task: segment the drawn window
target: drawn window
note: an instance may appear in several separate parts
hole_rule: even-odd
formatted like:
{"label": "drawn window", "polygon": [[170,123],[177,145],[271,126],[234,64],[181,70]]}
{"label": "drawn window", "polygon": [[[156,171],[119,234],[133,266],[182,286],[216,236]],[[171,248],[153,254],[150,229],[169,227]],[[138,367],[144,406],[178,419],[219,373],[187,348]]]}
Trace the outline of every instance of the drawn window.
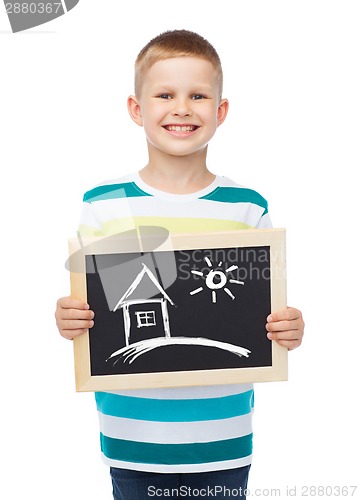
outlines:
{"label": "drawn window", "polygon": [[137,312],[135,313],[137,318],[137,327],[139,328],[145,326],[154,326],[156,325],[155,316],[155,311],[143,311],[141,312]]}

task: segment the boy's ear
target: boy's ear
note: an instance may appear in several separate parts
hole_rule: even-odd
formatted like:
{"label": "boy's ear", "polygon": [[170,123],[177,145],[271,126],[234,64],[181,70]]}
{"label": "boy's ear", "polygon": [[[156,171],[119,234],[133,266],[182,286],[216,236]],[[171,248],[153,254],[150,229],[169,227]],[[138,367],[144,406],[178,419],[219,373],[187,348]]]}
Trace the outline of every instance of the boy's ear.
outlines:
{"label": "boy's ear", "polygon": [[225,121],[228,111],[229,107],[229,103],[227,99],[221,99],[220,103],[219,104],[217,114],[218,126],[219,126]]}
{"label": "boy's ear", "polygon": [[139,125],[139,126],[143,126],[143,122],[140,107],[139,102],[136,96],[129,96],[127,100],[127,105],[128,111],[133,121]]}

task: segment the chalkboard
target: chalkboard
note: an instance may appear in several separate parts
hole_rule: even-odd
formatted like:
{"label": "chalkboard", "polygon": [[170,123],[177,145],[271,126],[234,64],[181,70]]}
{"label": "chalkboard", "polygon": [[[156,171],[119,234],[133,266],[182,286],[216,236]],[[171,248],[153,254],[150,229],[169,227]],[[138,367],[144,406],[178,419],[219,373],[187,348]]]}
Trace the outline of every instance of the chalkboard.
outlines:
{"label": "chalkboard", "polygon": [[71,252],[70,262],[72,295],[88,302],[95,313],[95,325],[88,333],[75,339],[76,390],[112,390],[122,388],[199,385],[277,380],[285,380],[287,376],[287,350],[266,338],[266,319],[270,312],[286,307],[285,252],[285,231],[281,229],[233,231],[216,233],[169,235],[163,228],[148,227],[110,237],[82,241],[70,240]]}

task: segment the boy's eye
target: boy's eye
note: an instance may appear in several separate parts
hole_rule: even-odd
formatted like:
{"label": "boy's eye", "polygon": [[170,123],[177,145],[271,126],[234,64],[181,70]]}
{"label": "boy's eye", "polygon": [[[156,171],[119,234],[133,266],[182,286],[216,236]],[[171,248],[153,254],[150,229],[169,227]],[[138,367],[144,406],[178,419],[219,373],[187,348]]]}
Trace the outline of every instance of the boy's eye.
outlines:
{"label": "boy's eye", "polygon": [[[162,93],[157,95],[157,98],[164,99],[168,100],[173,99],[173,95],[168,93]],[[199,100],[207,98],[202,94],[195,94],[191,95],[191,97],[192,100]]]}

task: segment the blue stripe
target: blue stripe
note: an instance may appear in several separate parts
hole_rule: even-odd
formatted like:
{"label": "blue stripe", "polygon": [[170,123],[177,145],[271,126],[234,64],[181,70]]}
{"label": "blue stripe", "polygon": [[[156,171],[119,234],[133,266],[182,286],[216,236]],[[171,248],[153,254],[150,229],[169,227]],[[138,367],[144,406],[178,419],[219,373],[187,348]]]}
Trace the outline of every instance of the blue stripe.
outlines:
{"label": "blue stripe", "polygon": [[110,438],[102,434],[100,435],[101,445],[101,449],[105,456],[113,460],[117,460],[140,463],[163,464],[173,465],[178,464],[194,464],[214,462],[238,459],[252,455],[252,434],[237,438],[220,441],[199,443],[167,444],[137,442]]}
{"label": "blue stripe", "polygon": [[129,183],[112,184],[99,186],[85,193],[83,200],[85,202],[89,202],[119,198],[125,198],[147,196],[153,196],[141,190],[134,182],[127,182]]}
{"label": "blue stripe", "polygon": [[210,193],[209,193],[199,199],[203,199],[227,203],[238,203],[243,202],[255,204],[263,208],[264,210],[263,215],[268,212],[268,204],[266,200],[260,194],[253,190],[245,188],[235,187],[228,187],[222,186],[218,187]]}
{"label": "blue stripe", "polygon": [[210,420],[217,420],[234,417],[247,414],[251,412],[253,407],[253,389],[243,393],[218,398],[178,400],[165,400],[133,397],[100,392],[95,394],[98,411],[107,415],[118,417],[149,421],[168,422],[186,422]]}

